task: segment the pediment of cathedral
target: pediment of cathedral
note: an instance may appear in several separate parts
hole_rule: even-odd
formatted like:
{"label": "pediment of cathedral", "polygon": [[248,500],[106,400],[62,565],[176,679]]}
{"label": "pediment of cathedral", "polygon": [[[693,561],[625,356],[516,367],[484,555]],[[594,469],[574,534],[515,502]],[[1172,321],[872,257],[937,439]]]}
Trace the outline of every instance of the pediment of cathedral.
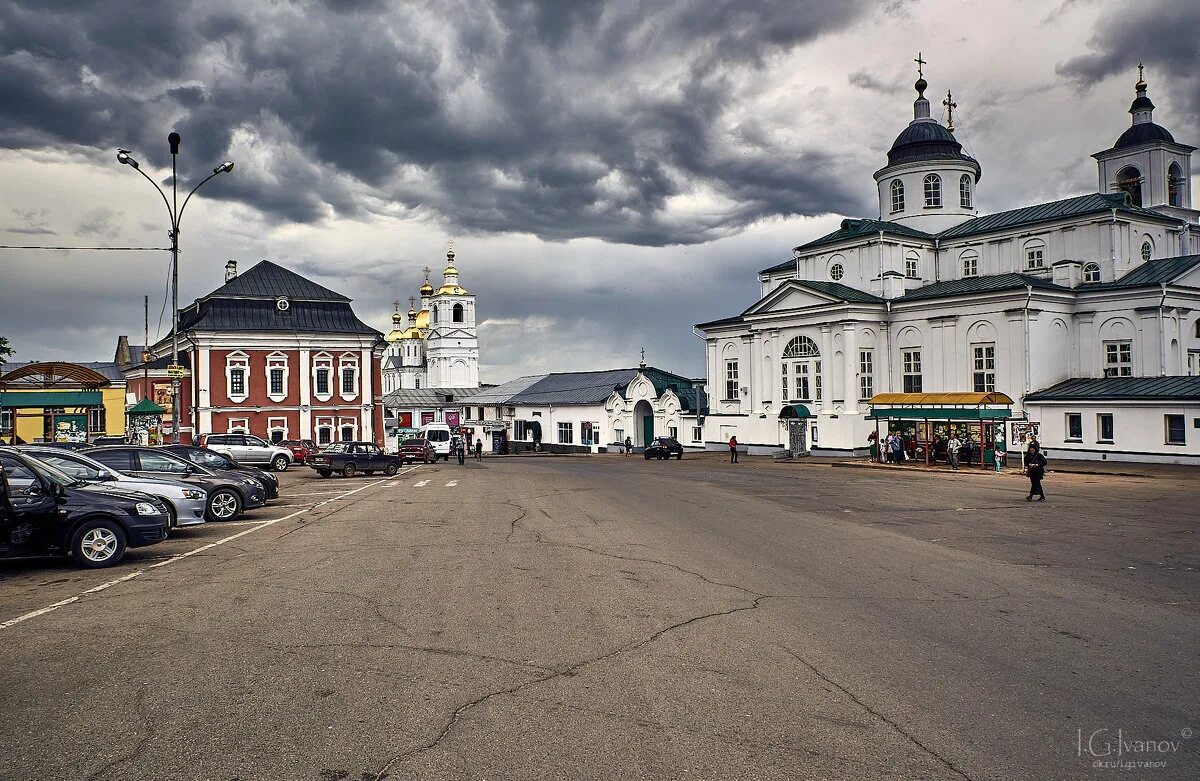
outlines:
{"label": "pediment of cathedral", "polygon": [[837,289],[823,290],[796,280],[789,280],[762,298],[743,313],[744,315],[763,314],[780,311],[793,311],[814,307],[848,303],[849,299],[844,295],[839,295]]}

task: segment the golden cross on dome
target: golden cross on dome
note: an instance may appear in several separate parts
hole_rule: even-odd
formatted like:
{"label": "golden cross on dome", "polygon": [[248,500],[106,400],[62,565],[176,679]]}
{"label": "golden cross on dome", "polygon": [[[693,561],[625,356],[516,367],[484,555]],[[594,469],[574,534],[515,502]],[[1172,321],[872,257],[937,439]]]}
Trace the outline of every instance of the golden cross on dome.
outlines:
{"label": "golden cross on dome", "polygon": [[919,52],[918,57],[913,60],[918,64],[918,73],[919,77],[923,78],[923,65],[928,63],[924,60],[923,60],[921,52]]}
{"label": "golden cross on dome", "polygon": [[946,98],[942,101],[942,105],[946,107],[947,111],[947,128],[952,131],[953,129],[953,110],[958,107],[957,103],[953,101],[951,91],[948,89]]}
{"label": "golden cross on dome", "polygon": [[396,312],[399,312],[400,306],[400,301],[398,300],[394,300],[393,303],[394,308]]}
{"label": "golden cross on dome", "polygon": [[1144,67],[1142,63],[1139,63],[1137,67],[1139,72],[1139,81],[1144,81],[1143,72]]}
{"label": "golden cross on dome", "polygon": [[454,253],[454,240],[450,238],[447,242],[447,249],[448,253]]}
{"label": "golden cross on dome", "polygon": [[429,266],[425,266],[423,269],[425,276],[425,281],[428,282],[429,276],[432,272],[432,270]]}
{"label": "golden cross on dome", "polygon": [[416,308],[415,307],[415,297],[411,296],[409,297],[410,309]]}

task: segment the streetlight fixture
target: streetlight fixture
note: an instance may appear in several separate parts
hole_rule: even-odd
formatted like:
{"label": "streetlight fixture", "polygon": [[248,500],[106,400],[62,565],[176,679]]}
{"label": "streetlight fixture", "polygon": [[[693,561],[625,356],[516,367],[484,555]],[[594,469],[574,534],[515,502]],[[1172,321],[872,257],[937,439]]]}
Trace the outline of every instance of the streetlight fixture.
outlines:
{"label": "streetlight fixture", "polygon": [[[178,271],[180,221],[190,199],[200,187],[219,174],[231,172],[235,163],[227,161],[213,169],[213,173],[197,184],[186,196],[181,207],[178,203],[177,174],[176,162],[181,138],[177,132],[171,132],[167,138],[172,158],[172,196],[170,201],[157,182],[140,169],[138,161],[131,156],[129,149],[117,149],[117,159],[120,164],[130,166],[152,184],[159,193],[167,209],[171,228],[168,234],[171,240],[172,266],[172,366],[179,366]],[[173,397],[172,404],[172,436],[175,443],[180,442],[180,376],[172,376]]]}

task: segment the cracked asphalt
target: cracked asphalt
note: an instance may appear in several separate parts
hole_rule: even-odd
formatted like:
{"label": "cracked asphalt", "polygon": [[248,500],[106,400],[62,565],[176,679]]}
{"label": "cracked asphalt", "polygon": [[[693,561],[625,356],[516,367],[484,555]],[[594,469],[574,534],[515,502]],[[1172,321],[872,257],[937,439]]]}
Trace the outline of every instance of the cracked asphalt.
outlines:
{"label": "cracked asphalt", "polygon": [[[1195,480],[1050,475],[1047,503],[1024,503],[1021,477],[800,466],[747,458],[737,466],[708,455],[667,463],[617,457],[497,459],[414,469],[393,479],[320,480],[304,468],[288,471],[278,505],[246,515],[244,522],[182,530],[165,544],[133,551],[117,569],[84,572],[52,559],[0,563],[0,779],[171,779],[363,781],[370,779],[1192,779],[1200,775],[1197,725],[1200,567]],[[1165,761],[1151,770],[1111,770],[1097,761]]]}

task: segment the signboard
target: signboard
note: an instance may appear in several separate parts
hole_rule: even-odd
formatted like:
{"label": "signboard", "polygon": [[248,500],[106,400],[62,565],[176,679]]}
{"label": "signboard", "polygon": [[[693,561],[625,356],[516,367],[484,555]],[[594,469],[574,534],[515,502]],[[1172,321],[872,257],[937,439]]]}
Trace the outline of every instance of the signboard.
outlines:
{"label": "signboard", "polygon": [[167,376],[171,378],[183,378],[185,375],[185,368],[181,365],[171,364],[167,366]]}
{"label": "signboard", "polygon": [[454,412],[447,411],[445,414],[445,421],[448,426],[452,428],[457,427],[460,422],[460,413],[456,411]]}
{"label": "signboard", "polygon": [[398,428],[407,429],[413,428],[413,414],[410,412],[402,412],[398,414],[397,425]]}
{"label": "signboard", "polygon": [[164,415],[170,417],[173,412],[173,389],[170,383],[157,383],[153,385],[153,401],[160,406],[164,408]]}
{"label": "signboard", "polygon": [[433,422],[434,420],[434,413],[430,411],[431,412],[421,412],[421,425],[423,426]]}

